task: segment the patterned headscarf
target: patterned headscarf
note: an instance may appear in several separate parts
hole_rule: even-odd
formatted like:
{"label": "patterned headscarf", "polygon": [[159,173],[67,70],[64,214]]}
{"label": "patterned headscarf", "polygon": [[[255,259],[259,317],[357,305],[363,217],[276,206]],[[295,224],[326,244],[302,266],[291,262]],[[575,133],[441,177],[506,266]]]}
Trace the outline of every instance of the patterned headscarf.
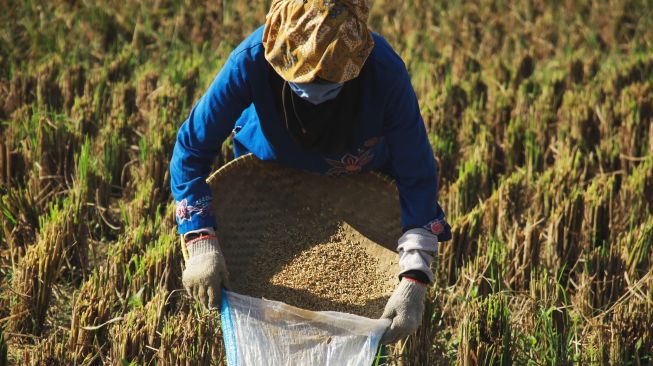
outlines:
{"label": "patterned headscarf", "polygon": [[342,83],[357,77],[374,44],[367,22],[370,0],[273,0],[270,11],[267,16],[263,38],[266,58],[279,75],[289,82],[302,83],[313,81],[317,77],[331,82]]}

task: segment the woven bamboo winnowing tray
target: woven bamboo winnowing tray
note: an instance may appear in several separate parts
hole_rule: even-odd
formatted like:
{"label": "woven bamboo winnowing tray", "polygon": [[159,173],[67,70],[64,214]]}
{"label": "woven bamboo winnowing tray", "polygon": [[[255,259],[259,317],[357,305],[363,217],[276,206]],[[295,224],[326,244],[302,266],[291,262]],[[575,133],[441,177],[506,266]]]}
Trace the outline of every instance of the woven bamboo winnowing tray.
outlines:
{"label": "woven bamboo winnowing tray", "polygon": [[[251,278],[252,271],[258,271],[252,261],[263,246],[270,245],[288,240],[280,228],[292,226],[293,231],[311,233],[324,227],[332,227],[334,222],[343,223],[367,239],[361,242],[367,254],[377,260],[379,270],[383,273],[389,290],[396,284],[398,268],[396,249],[396,241],[401,234],[399,200],[396,187],[393,181],[376,173],[365,173],[347,176],[329,176],[295,170],[273,162],[262,161],[251,155],[245,155],[223,166],[207,179],[213,195],[213,211],[216,217],[216,226],[221,247],[224,252],[231,279],[231,289],[237,292],[245,288],[244,279]],[[297,253],[287,252],[288,262]],[[262,279],[271,274],[260,273]],[[281,246],[279,255],[285,255]]]}

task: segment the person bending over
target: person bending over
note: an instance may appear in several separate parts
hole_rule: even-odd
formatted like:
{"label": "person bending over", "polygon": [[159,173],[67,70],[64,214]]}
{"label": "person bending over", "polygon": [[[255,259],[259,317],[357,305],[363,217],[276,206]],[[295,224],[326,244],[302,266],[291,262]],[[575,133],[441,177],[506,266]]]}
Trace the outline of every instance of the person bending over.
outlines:
{"label": "person bending over", "polygon": [[178,133],[170,166],[172,191],[175,199],[178,230],[187,246],[189,258],[182,276],[184,286],[190,294],[208,308],[219,307],[221,290],[228,273],[214,228],[215,218],[211,211],[212,194],[206,182],[212,161],[219,152],[224,140],[233,132],[234,156],[252,153],[261,160],[274,161],[293,168],[331,175],[355,174],[368,171],[378,171],[388,174],[396,181],[400,199],[403,234],[398,240],[400,279],[381,316],[392,321],[381,343],[392,343],[415,332],[421,323],[427,287],[434,279],[429,265],[437,251],[438,241],[450,240],[451,234],[444,213],[437,202],[436,165],[409,75],[403,62],[384,38],[368,29],[369,2],[364,0],[274,0],[264,25],[257,29],[234,50],[206,92],[194,107]]}

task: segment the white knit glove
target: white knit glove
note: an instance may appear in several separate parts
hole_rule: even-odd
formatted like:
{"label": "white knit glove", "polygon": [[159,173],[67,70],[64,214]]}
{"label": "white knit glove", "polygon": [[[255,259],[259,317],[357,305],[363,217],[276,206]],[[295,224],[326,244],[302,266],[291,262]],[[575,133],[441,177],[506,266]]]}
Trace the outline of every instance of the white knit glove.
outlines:
{"label": "white knit glove", "polygon": [[[424,304],[427,285],[408,277],[404,277],[394,291],[386,305],[382,318],[390,319],[392,323],[385,333],[381,340],[382,344],[393,343],[415,332],[421,323],[424,310]],[[431,284],[433,281],[433,273],[430,267],[433,257],[437,253],[438,245],[437,236],[429,231],[422,228],[415,228],[405,232],[398,241],[400,276],[410,271],[418,271],[425,274]]]}
{"label": "white knit glove", "polygon": [[393,322],[386,331],[381,339],[382,344],[394,343],[403,338],[415,332],[421,323],[424,310],[424,304],[427,286],[409,278],[403,278],[395,289],[387,303],[381,318],[389,319]]}
{"label": "white knit glove", "polygon": [[185,288],[189,294],[203,305],[207,309],[220,308],[221,292],[222,286],[228,286],[228,274],[225,261],[216,236],[214,235],[205,235],[192,240],[186,244],[188,249],[189,258],[186,262],[186,267],[182,275],[182,281]]}

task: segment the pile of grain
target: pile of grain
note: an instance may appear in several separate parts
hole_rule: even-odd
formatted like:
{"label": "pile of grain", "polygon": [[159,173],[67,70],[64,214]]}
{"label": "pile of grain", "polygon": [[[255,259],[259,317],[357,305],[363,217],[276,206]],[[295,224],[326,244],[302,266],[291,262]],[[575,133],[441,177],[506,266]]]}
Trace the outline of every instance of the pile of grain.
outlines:
{"label": "pile of grain", "polygon": [[[356,314],[373,318],[379,317],[396,283],[396,274],[388,269],[387,260],[382,263],[370,253],[367,248],[377,246],[350,226],[340,222],[305,222],[310,216],[305,216],[303,221],[287,225],[265,228],[265,243],[252,260],[250,269],[243,279],[236,279],[236,290],[252,296],[276,300],[307,309],[319,311],[338,311]],[[389,256],[397,256],[390,251]]]}

